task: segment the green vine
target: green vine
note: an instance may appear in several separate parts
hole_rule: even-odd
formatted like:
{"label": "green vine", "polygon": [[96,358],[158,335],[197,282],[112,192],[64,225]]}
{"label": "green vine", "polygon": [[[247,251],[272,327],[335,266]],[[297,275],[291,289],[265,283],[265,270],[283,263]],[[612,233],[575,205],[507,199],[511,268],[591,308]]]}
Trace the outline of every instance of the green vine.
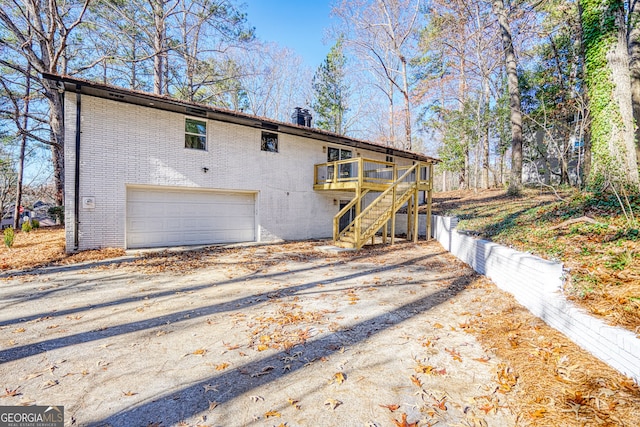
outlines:
{"label": "green vine", "polygon": [[585,81],[589,98],[591,120],[592,167],[589,181],[592,186],[601,186],[605,183],[622,183],[626,181],[626,176],[624,164],[618,153],[623,152],[625,148],[622,142],[613,140],[616,129],[622,129],[623,123],[619,108],[614,95],[615,86],[613,80],[612,72],[607,61],[607,55],[616,42],[617,34],[622,23],[616,21],[617,14],[624,6],[623,1],[617,0],[580,0],[585,58]]}

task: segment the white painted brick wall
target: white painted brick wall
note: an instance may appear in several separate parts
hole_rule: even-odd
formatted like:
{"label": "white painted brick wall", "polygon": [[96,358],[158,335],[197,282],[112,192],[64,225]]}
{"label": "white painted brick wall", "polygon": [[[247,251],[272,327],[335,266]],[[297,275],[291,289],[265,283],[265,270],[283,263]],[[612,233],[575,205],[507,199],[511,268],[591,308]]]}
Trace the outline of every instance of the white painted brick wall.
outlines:
{"label": "white painted brick wall", "polygon": [[631,332],[622,328],[609,326],[601,320],[593,317],[567,300],[562,293],[563,273],[562,264],[552,262],[490,242],[473,238],[456,230],[457,218],[432,216],[433,235],[442,245],[446,249],[480,273],[490,278],[497,286],[513,295],[524,306],[551,326],[563,333],[577,344],[624,374],[640,383],[640,340]]}
{"label": "white painted brick wall", "polygon": [[[314,164],[326,162],[327,154],[322,151],[327,142],[279,133],[279,153],[261,152],[261,129],[207,120],[208,151],[184,149],[184,125],[185,115],[88,96],[82,94],[80,197],[95,196],[95,210],[80,209],[79,249],[125,246],[126,185],[146,185],[248,191],[257,192],[256,206],[259,240],[323,238],[332,236],[332,218],[340,209],[335,200],[352,198],[354,193],[313,191]],[[67,248],[73,250],[74,219],[73,208],[76,94],[67,92],[65,104],[66,137],[65,142],[65,208]],[[384,154],[358,150],[362,157],[384,160]],[[203,166],[209,168],[208,174],[202,171]]]}

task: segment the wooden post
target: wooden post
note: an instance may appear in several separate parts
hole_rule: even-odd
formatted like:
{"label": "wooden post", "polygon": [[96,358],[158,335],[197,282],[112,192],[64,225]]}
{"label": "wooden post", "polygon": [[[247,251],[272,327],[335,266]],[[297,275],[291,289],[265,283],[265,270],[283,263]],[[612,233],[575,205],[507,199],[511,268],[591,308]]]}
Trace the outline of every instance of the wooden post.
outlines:
{"label": "wooden post", "polygon": [[[396,187],[393,187],[392,192],[392,212],[393,212],[391,220],[391,245],[395,244],[395,232],[396,214],[395,216],[396,208]],[[395,163],[393,166],[393,182],[397,181],[397,169]]]}
{"label": "wooden post", "polygon": [[413,206],[414,204],[413,227],[413,242],[417,244],[419,232],[419,197],[418,184],[419,180],[417,180],[415,188],[413,198],[414,196],[414,201]]}
{"label": "wooden post", "polygon": [[[357,201],[355,203],[355,216],[356,218],[360,215],[361,211],[361,187],[359,184],[356,188],[355,195]],[[362,247],[361,242],[361,221],[357,220],[355,224],[355,231],[354,236],[358,248]]]}
{"label": "wooden post", "polygon": [[387,238],[389,221],[385,222],[383,229],[382,240],[383,240],[383,244],[386,244],[387,242]]}
{"label": "wooden post", "polygon": [[407,236],[407,240],[411,240],[412,238],[412,227],[413,215],[412,217],[413,209],[412,205],[413,199],[412,197],[408,199],[407,204],[407,233],[406,231]]}
{"label": "wooden post", "polygon": [[430,163],[429,166],[428,180],[427,201],[426,229],[427,235],[425,240],[430,240],[432,231],[432,222],[431,218],[432,214],[432,201],[433,179],[433,163]]}

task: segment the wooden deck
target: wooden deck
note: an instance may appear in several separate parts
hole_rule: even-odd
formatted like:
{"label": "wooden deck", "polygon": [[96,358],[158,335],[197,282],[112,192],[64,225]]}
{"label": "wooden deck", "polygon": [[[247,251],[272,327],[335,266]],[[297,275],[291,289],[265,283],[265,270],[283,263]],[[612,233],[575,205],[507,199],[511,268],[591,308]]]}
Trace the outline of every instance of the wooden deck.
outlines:
{"label": "wooden deck", "polygon": [[[420,162],[406,166],[399,166],[393,163],[361,158],[351,159],[324,163],[315,165],[314,178],[314,191],[354,191],[354,199],[334,217],[333,238],[335,243],[342,246],[360,248],[370,239],[375,238],[376,233],[382,232],[383,239],[386,243],[388,226],[391,225],[391,243],[393,243],[395,234],[395,214],[402,206],[407,205],[409,217],[407,235],[417,242],[418,226],[418,193],[424,190],[427,194],[427,239],[430,233],[431,199],[433,184],[433,164]],[[382,193],[365,207],[364,197],[369,192]],[[346,227],[340,229],[341,219],[349,214],[354,217]]]}

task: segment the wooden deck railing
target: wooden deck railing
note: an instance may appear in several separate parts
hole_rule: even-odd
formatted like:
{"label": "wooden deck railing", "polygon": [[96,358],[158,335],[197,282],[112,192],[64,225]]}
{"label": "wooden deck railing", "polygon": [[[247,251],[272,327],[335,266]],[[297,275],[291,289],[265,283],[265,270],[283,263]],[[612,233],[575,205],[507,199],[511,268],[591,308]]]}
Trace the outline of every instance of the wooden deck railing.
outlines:
{"label": "wooden deck railing", "polygon": [[393,163],[361,158],[355,158],[333,162],[329,162],[315,165],[314,180],[314,185],[346,183],[373,184],[390,184],[394,181],[395,171],[395,166]]}

